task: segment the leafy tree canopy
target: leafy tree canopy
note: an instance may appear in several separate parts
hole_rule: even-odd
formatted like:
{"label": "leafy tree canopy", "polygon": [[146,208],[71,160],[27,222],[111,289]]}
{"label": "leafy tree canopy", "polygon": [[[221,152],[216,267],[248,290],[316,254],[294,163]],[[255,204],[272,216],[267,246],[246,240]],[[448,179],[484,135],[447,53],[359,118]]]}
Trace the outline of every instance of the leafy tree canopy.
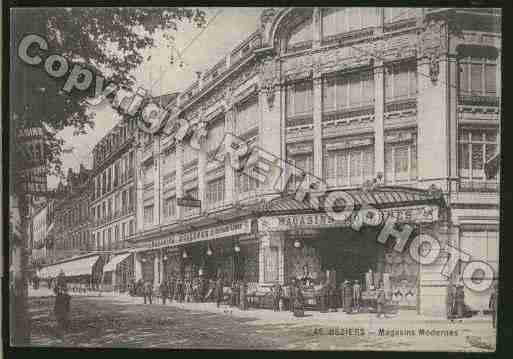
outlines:
{"label": "leafy tree canopy", "polygon": [[[173,39],[172,33],[177,30],[180,23],[187,21],[199,27],[205,25],[205,14],[202,10],[189,8],[78,8],[23,8],[13,9],[11,13],[11,68],[10,83],[11,141],[15,140],[16,128],[42,125],[45,129],[45,159],[50,173],[56,174],[61,172],[61,163],[62,143],[55,134],[66,127],[72,126],[77,134],[85,134],[89,128],[94,128],[93,115],[88,109],[83,99],[94,95],[95,78],[88,90],[74,90],[69,94],[62,91],[65,82],[75,63],[79,64],[106,78],[103,88],[110,82],[130,89],[134,84],[133,70],[144,62],[143,50],[155,47],[155,36],[158,31],[162,31],[169,47]],[[40,65],[29,65],[17,56],[18,45],[26,34],[36,34],[45,38],[48,44],[48,50],[38,52],[43,61]],[[50,54],[60,54],[69,61],[69,73],[56,80],[44,71],[44,61]],[[13,162],[16,166],[22,166],[24,153],[19,152],[19,143],[11,142]]]}

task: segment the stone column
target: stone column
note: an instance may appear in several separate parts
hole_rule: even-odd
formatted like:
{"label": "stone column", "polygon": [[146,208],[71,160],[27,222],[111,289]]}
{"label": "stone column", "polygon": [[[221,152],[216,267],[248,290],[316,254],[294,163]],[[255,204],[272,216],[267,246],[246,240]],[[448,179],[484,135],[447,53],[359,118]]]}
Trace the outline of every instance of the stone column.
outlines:
{"label": "stone column", "polygon": [[452,191],[457,191],[457,183],[459,174],[457,165],[458,147],[458,70],[457,54],[449,54],[448,61],[448,89],[449,97],[448,102],[449,112],[448,121],[449,129],[448,135],[449,149],[448,147],[449,155],[449,176],[450,182],[449,184]]}
{"label": "stone column", "polygon": [[[176,170],[176,197],[179,198],[183,197],[183,180],[182,182],[183,172],[182,168],[183,160],[183,146],[184,146],[182,142],[176,142],[176,158],[175,162]],[[183,207],[177,205],[177,219],[183,218]]]}
{"label": "stone column", "polygon": [[140,146],[136,146],[135,153],[136,163],[134,167],[135,173],[135,179],[134,179],[136,191],[135,190],[136,204],[136,232],[142,232],[144,224],[143,199],[143,192],[144,194],[143,181],[144,183],[143,176],[144,176],[142,164],[142,156],[143,150]]}
{"label": "stone column", "polygon": [[[230,163],[230,160],[226,155],[224,164],[225,172],[225,203],[231,203],[237,200],[237,192],[235,186],[235,172]],[[225,118],[225,133],[235,134],[234,118],[235,118],[234,107],[230,107],[226,109]],[[225,146],[230,146],[230,137],[227,137],[227,142],[226,140]]]}
{"label": "stone column", "polygon": [[313,42],[312,47],[315,49],[320,47],[321,45],[322,31],[321,27],[322,23],[321,18],[321,9],[318,7],[314,7],[312,20]]}
{"label": "stone column", "polygon": [[322,161],[322,114],[322,77],[320,71],[319,71],[314,75],[313,84],[313,151],[314,171],[314,175],[318,178],[322,178]]}
{"label": "stone column", "polygon": [[207,209],[206,204],[207,206],[206,199],[206,177],[207,155],[206,143],[204,140],[200,140],[199,143],[200,149],[198,155],[198,199],[201,200],[201,210],[202,212]]}
{"label": "stone column", "polygon": [[142,267],[140,254],[136,253],[134,255],[134,272],[135,280],[137,281],[140,279],[142,279]]}
{"label": "stone column", "polygon": [[[418,60],[417,70],[419,74],[418,79],[418,174],[422,187],[426,188],[433,184],[447,192],[447,184],[449,164],[448,132],[449,128],[448,86],[449,80],[447,54],[438,56],[438,65],[427,57],[423,57]],[[431,79],[430,71],[433,76]]]}
{"label": "stone column", "polygon": [[160,224],[161,210],[161,170],[160,147],[160,138],[159,134],[154,136],[153,144],[154,148],[153,152],[154,180],[154,225],[158,226]]}
{"label": "stone column", "polygon": [[385,99],[385,93],[384,70],[383,62],[377,60],[374,64],[374,87],[375,97],[374,142],[374,155],[375,171],[374,175],[376,176],[380,173],[384,175],[384,121]]}

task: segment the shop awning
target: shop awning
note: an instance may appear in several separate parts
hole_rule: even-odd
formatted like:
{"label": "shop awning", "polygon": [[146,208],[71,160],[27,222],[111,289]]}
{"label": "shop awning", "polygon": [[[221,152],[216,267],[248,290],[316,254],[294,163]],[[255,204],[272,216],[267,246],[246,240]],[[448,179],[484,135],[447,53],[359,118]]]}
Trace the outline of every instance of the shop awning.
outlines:
{"label": "shop awning", "polygon": [[[378,187],[372,190],[356,189],[342,190],[351,197],[355,206],[358,207],[366,204],[381,208],[405,206],[423,204],[444,204],[441,192],[432,189],[426,190],[407,187]],[[296,200],[293,194],[274,199],[260,206],[256,211],[261,215],[288,214],[308,212],[320,212],[325,210],[325,201],[335,191],[328,191],[323,195],[318,197],[319,203],[319,207],[315,208],[306,197],[303,202]],[[331,196],[336,199],[333,206],[335,210],[344,209],[345,203],[344,197]]]}
{"label": "shop awning", "polygon": [[90,256],[92,257],[83,258],[67,262],[56,264],[51,266],[45,267],[41,269],[41,277],[46,278],[50,278],[57,277],[62,270],[66,276],[70,276],[91,275],[93,266],[95,265],[99,258],[99,256]]}
{"label": "shop awning", "polygon": [[104,267],[102,272],[115,271],[118,264],[119,264],[131,255],[131,253],[127,253],[123,254],[114,256]]}

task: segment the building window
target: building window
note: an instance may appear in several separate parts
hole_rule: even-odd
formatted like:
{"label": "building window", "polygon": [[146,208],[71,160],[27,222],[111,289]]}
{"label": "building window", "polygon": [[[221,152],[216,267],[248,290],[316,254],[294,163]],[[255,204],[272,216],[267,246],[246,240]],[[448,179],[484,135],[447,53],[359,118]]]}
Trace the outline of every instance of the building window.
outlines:
{"label": "building window", "polygon": [[406,64],[391,64],[387,65],[385,73],[385,100],[387,101],[415,98],[417,95],[417,71],[415,62],[409,62]]}
{"label": "building window", "polygon": [[225,193],[225,178],[223,177],[218,179],[208,182],[207,186],[207,190],[206,197],[207,204],[211,205],[220,202],[224,201]]}
{"label": "building window", "polygon": [[120,178],[119,180],[120,173],[119,162],[116,162],[114,166],[114,187],[116,188],[120,183]]}
{"label": "building window", "polygon": [[278,270],[279,264],[279,252],[277,247],[263,247],[263,256],[264,266],[263,264],[264,272],[264,282],[273,282],[279,280],[279,274]]}
{"label": "building window", "polygon": [[144,221],[146,224],[150,224],[153,223],[154,207],[154,206],[152,203],[151,205],[145,206],[144,209]]}
{"label": "building window", "polygon": [[323,36],[327,37],[347,32],[361,29],[378,25],[377,24],[377,8],[361,8],[350,7],[346,8],[327,8],[322,10],[322,28]]}
{"label": "building window", "polygon": [[335,150],[325,150],[324,157],[324,177],[329,186],[350,186],[361,185],[367,180],[374,178],[374,150],[373,146],[358,147]]}
{"label": "building window", "polygon": [[256,97],[252,97],[252,98],[237,105],[236,126],[236,131],[237,135],[242,135],[258,127],[258,122],[259,116],[258,105]]}
{"label": "building window", "polygon": [[110,192],[112,188],[111,186],[112,176],[111,177],[112,173],[111,168],[110,166],[107,170],[107,192]]}
{"label": "building window", "polygon": [[122,192],[122,213],[125,214],[126,214],[127,210],[127,192],[128,191],[124,190]]}
{"label": "building window", "polygon": [[112,227],[108,228],[108,249],[110,250],[112,247]]}
{"label": "building window", "polygon": [[489,96],[493,97],[497,96],[497,63],[496,59],[483,57],[468,57],[461,58],[459,63],[460,71],[459,77],[460,93],[462,95],[474,95]]}
{"label": "building window", "polygon": [[115,240],[117,243],[120,239],[119,224],[116,224],[115,229]]}
{"label": "building window", "polygon": [[126,230],[126,223],[122,223],[122,230],[121,234],[123,241],[125,238],[127,233]]}
{"label": "building window", "polygon": [[287,87],[286,105],[287,113],[287,117],[290,117],[302,115],[308,115],[312,113],[313,109],[313,84],[311,80],[295,83],[288,86]]}
{"label": "building window", "polygon": [[259,188],[259,181],[251,176],[241,171],[237,173],[236,178],[236,184],[237,192],[239,193],[243,193],[255,191]]}
{"label": "building window", "polygon": [[484,165],[497,151],[497,129],[471,129],[461,129],[459,135],[459,166],[460,178],[472,180],[485,180]]}
{"label": "building window", "polygon": [[213,152],[217,150],[221,143],[225,134],[225,125],[224,116],[217,120],[211,125],[209,125],[206,148],[207,146],[207,153]]}
{"label": "building window", "polygon": [[135,193],[134,186],[130,186],[128,190],[128,210],[131,211],[133,210],[135,206],[134,207],[135,200],[134,202]]}
{"label": "building window", "polygon": [[286,41],[286,47],[287,51],[301,50],[302,49],[311,47],[313,36],[312,23],[312,19],[310,15],[309,17],[303,20],[293,28],[290,32]]}
{"label": "building window", "polygon": [[163,207],[163,216],[164,218],[175,217],[176,213],[176,198],[177,197],[173,196],[166,199],[165,199]]}
{"label": "building window", "polygon": [[162,172],[168,174],[166,173],[174,172],[176,169],[176,153],[173,147],[173,150],[167,150],[164,155],[162,161]]}
{"label": "building window", "polygon": [[[185,191],[185,197],[187,198],[191,198],[198,199],[198,189],[196,188],[195,188]],[[183,207],[185,208],[184,211],[188,214],[199,214],[199,208],[191,207]]]}
{"label": "building window", "polygon": [[183,147],[183,159],[182,163],[184,166],[198,159],[198,150],[194,149],[190,144],[185,144]]}
{"label": "building window", "polygon": [[365,70],[367,71],[350,73],[336,76],[325,77],[323,83],[323,111],[327,111],[340,110],[345,108],[371,105],[374,101],[374,82],[372,70]]}
{"label": "building window", "polygon": [[129,223],[129,234],[132,235],[134,234],[135,230],[135,224],[134,220],[130,220]]}
{"label": "building window", "polygon": [[406,182],[417,179],[417,155],[416,140],[409,142],[385,143],[385,180],[387,184],[402,182]]}
{"label": "building window", "polygon": [[293,173],[287,185],[291,190],[295,190],[302,182],[306,175],[311,175],[306,177],[308,179],[312,175],[314,171],[313,166],[313,153],[308,153],[306,154],[289,155],[288,160],[292,165],[300,169],[303,173]]}

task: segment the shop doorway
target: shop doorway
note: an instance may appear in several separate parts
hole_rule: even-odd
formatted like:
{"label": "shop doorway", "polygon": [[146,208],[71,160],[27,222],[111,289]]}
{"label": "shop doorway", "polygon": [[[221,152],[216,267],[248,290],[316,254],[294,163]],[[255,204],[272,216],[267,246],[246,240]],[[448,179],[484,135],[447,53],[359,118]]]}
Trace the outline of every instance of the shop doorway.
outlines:
{"label": "shop doorway", "polygon": [[359,231],[355,231],[351,229],[339,228],[321,231],[320,241],[316,241],[316,247],[318,248],[321,259],[321,268],[325,274],[327,270],[335,274],[333,276],[336,280],[337,285],[346,280],[352,281],[359,280],[362,284],[366,274],[371,268],[373,272],[377,272],[382,268],[378,268],[383,256],[383,249],[381,245],[376,242],[377,235],[376,231],[369,228],[363,228]]}

